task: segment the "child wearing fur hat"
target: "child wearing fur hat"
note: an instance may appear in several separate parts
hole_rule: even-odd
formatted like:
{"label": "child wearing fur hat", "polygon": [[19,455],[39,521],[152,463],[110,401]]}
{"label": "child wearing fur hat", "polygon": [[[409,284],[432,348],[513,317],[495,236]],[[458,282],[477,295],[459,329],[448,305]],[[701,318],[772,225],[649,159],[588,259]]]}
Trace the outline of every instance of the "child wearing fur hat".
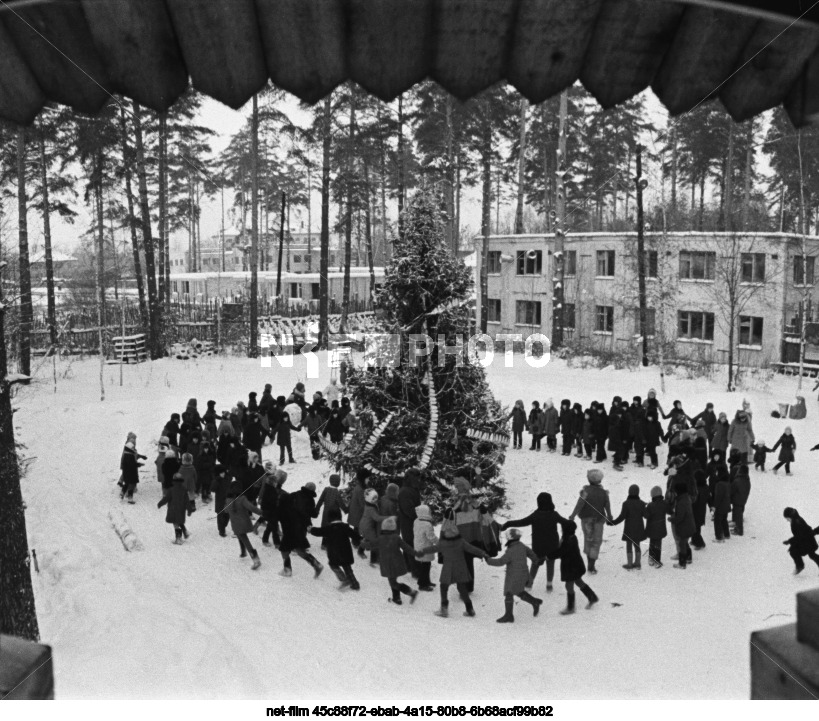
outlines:
{"label": "child wearing fur hat", "polygon": [[246,494],[242,493],[240,483],[233,482],[230,486],[227,496],[227,511],[229,515],[232,530],[239,542],[240,548],[240,558],[244,558],[249,554],[253,561],[252,569],[257,570],[261,564],[257,552],[253,547],[248,537],[252,528],[251,513],[262,515],[262,510],[248,500]]}
{"label": "child wearing fur hat", "polygon": [[649,565],[659,568],[662,566],[661,558],[662,548],[662,541],[667,535],[666,517],[670,511],[670,506],[664,497],[663,489],[659,486],[654,486],[651,491],[651,502],[646,505],[643,512],[645,522],[645,535],[649,542]]}
{"label": "child wearing fur hat", "polygon": [[165,425],[160,435],[168,438],[169,445],[174,449],[178,449],[179,445],[180,417],[179,413],[172,413],[170,419]]}
{"label": "child wearing fur hat", "polygon": [[360,585],[353,572],[354,556],[351,543],[360,543],[361,538],[357,530],[342,521],[340,509],[336,505],[325,512],[323,520],[328,520],[319,528],[313,527],[309,530],[311,534],[322,538],[322,547],[326,547],[329,566],[340,581],[339,589],[342,590],[348,587],[354,590],[360,590]]}
{"label": "child wearing fur hat", "polygon": [[692,559],[692,554],[689,541],[696,531],[696,526],[688,483],[683,481],[678,481],[673,484],[676,495],[672,520],[676,533],[678,548],[678,562],[674,564],[674,568],[685,569]]}
{"label": "child wearing fur hat", "polygon": [[534,597],[526,591],[526,584],[529,578],[528,560],[536,562],[538,558],[531,549],[521,542],[521,532],[517,529],[512,527],[507,533],[507,541],[505,553],[497,558],[485,557],[486,563],[493,566],[506,566],[504,586],[505,614],[496,621],[499,623],[514,623],[514,596],[518,596],[522,600],[532,605],[534,617],[538,615],[543,600]]}
{"label": "child wearing fur hat", "polygon": [[754,451],[753,459],[755,470],[759,470],[764,473],[767,454],[775,449],[768,448],[763,440],[760,440],[755,443],[751,443],[751,447]]}
{"label": "child wearing fur hat", "polygon": [[713,520],[716,540],[717,544],[729,539],[731,535],[729,530],[728,515],[731,510],[731,485],[727,468],[717,476],[714,486],[713,497]]}
{"label": "child wearing fur hat", "polygon": [[276,429],[276,441],[280,449],[280,464],[285,463],[285,452],[287,452],[289,463],[295,463],[292,451],[291,431],[299,431],[302,426],[294,426],[291,422],[289,414],[286,411],[281,414],[281,419]]}
{"label": "child wearing fur hat", "polygon": [[796,442],[790,426],[784,429],[783,435],[777,441],[772,450],[773,451],[780,447],[778,462],[773,469],[773,473],[776,475],[780,467],[785,466],[786,475],[791,476],[790,465],[794,460],[794,452],[796,448]]}
{"label": "child wearing fur hat", "polygon": [[546,437],[547,441],[547,448],[549,452],[555,452],[557,447],[557,440],[556,438],[559,426],[559,414],[557,410],[554,406],[553,400],[550,398],[544,402],[542,418],[543,429],[543,433]]}
{"label": "child wearing fur hat", "polygon": [[788,507],[784,509],[783,515],[791,524],[792,537],[783,543],[790,546],[789,552],[796,566],[794,571],[794,575],[801,573],[805,568],[802,556],[807,556],[819,566],[819,556],[817,552],[819,545],[814,537],[819,533],[819,527],[812,529],[808,523],[801,517],[796,509]]}
{"label": "child wearing fur hat", "polygon": [[645,537],[644,515],[646,504],[639,497],[639,487],[633,483],[629,488],[627,499],[622,504],[621,512],[617,518],[610,522],[612,526],[624,522],[624,530],[622,539],[626,544],[627,563],[623,566],[626,570],[641,569],[641,551],[640,544]]}
{"label": "child wearing fur hat", "polygon": [[532,437],[532,443],[529,450],[535,450],[539,451],[541,447],[541,443],[543,424],[543,414],[540,408],[540,403],[533,400],[531,409],[528,416],[528,422],[527,427]]}
{"label": "child wearing fur hat", "polygon": [[512,421],[513,443],[513,449],[518,449],[522,448],[522,435],[527,426],[527,418],[524,404],[522,400],[516,400],[514,406],[507,419]]}
{"label": "child wearing fur hat", "polygon": [[433,535],[433,542],[419,549],[416,546],[416,554],[428,554],[439,553],[442,567],[440,578],[440,591],[441,605],[436,615],[447,618],[449,605],[448,592],[450,585],[455,584],[466,609],[464,615],[468,617],[476,616],[470,597],[469,583],[472,579],[466,560],[466,554],[479,557],[486,558],[486,552],[468,543],[461,537],[450,509],[442,527],[440,540],[436,542]]}
{"label": "child wearing fur hat", "polygon": [[583,435],[584,427],[584,412],[581,403],[574,403],[572,407],[572,434],[574,441],[575,451],[575,457],[583,457],[584,445]]}
{"label": "child wearing fur hat", "polygon": [[210,491],[213,495],[214,499],[214,509],[216,513],[218,533],[222,537],[226,537],[226,529],[229,522],[229,515],[226,509],[226,500],[227,494],[231,481],[231,477],[227,467],[221,464],[217,464],[214,468],[213,477],[211,482]]}
{"label": "child wearing fur hat", "polygon": [[403,540],[397,532],[397,519],[393,515],[381,520],[381,531],[378,538],[379,552],[379,560],[381,576],[387,579],[392,592],[392,597],[387,600],[398,605],[402,604],[401,594],[409,596],[411,605],[415,600],[419,592],[412,589],[406,584],[397,580],[409,572],[407,567],[403,551],[415,555],[415,549]]}
{"label": "child wearing fur hat", "polygon": [[573,413],[571,407],[571,403],[570,399],[563,399],[561,402],[558,427],[562,435],[562,455],[566,456],[570,456],[574,439],[573,430]]}
{"label": "child wearing fur hat", "polygon": [[163,476],[162,467],[167,453],[170,449],[169,439],[165,436],[159,437],[157,456],[154,463],[157,471],[157,479],[160,484],[163,482]]}
{"label": "child wearing fur hat", "polygon": [[[416,517],[413,523],[413,544],[416,554],[424,549],[434,546],[437,541],[434,530],[431,513],[429,506],[423,504],[416,507]],[[418,586],[420,591],[433,591],[435,585],[430,581],[431,564],[434,559],[433,552],[428,552],[416,557],[415,565],[417,572]]]}
{"label": "child wearing fur hat", "polygon": [[213,475],[213,469],[216,463],[216,450],[211,438],[210,432],[206,430],[201,432],[201,441],[198,455],[194,457],[194,465],[197,475],[197,482],[201,491],[201,499],[203,503],[209,503],[211,499],[211,487]]}
{"label": "child wearing fur hat", "polygon": [[334,473],[329,476],[330,486],[324,488],[318,499],[315,512],[317,514],[323,509],[321,521],[321,527],[329,525],[328,517],[332,514],[334,510],[338,510],[340,514],[348,512],[348,507],[341,495],[339,489],[341,479],[339,474]]}
{"label": "child wearing fur hat", "polygon": [[649,468],[654,470],[658,465],[657,449],[663,438],[663,430],[655,411],[650,410],[646,412],[645,421],[645,454],[648,455],[650,463]]}
{"label": "child wearing fur hat", "polygon": [[182,454],[182,463],[178,473],[184,478],[185,488],[188,496],[187,511],[190,516],[196,509],[195,502],[197,478],[196,470],[193,466],[193,456],[189,453]]}
{"label": "child wearing fur hat", "polygon": [[560,549],[559,549],[561,580],[565,583],[567,592],[567,608],[561,611],[561,615],[568,615],[575,612],[575,597],[574,586],[577,585],[588,600],[587,610],[600,600],[593,590],[583,581],[582,577],[587,571],[580,552],[576,532],[577,526],[572,520],[563,525],[563,532]]}
{"label": "child wearing fur hat", "polygon": [[120,468],[122,473],[120,482],[122,491],[119,498],[123,499],[127,498],[128,503],[134,504],[133,495],[139,482],[139,476],[138,469],[144,465],[139,460],[147,460],[147,457],[138,453],[135,446],[136,436],[134,433],[129,433],[126,442],[121,458]]}
{"label": "child wearing fur hat", "polygon": [[182,466],[176,452],[170,448],[165,452],[161,470],[163,495],[162,499],[158,502],[157,507],[160,508],[169,502],[173,485],[174,477]]}
{"label": "child wearing fur hat", "polygon": [[588,484],[581,491],[576,505],[568,520],[573,521],[575,517],[580,517],[584,538],[584,552],[587,556],[589,573],[593,574],[597,573],[596,562],[602,542],[603,534],[606,523],[612,520],[608,491],[602,487],[603,473],[598,469],[591,469],[587,471]]}
{"label": "child wearing fur hat", "polygon": [[281,469],[277,469],[272,475],[272,482],[268,482],[264,497],[260,499],[260,506],[264,512],[266,523],[265,530],[262,539],[264,545],[269,547],[271,534],[273,539],[273,544],[276,548],[280,547],[281,538],[279,530],[280,510],[280,502],[282,495],[282,487],[287,479],[287,473]]}
{"label": "child wearing fur hat", "polygon": [[582,431],[581,433],[582,445],[586,460],[592,460],[592,456],[595,446],[595,442],[594,429],[591,410],[586,410],[583,415]]}

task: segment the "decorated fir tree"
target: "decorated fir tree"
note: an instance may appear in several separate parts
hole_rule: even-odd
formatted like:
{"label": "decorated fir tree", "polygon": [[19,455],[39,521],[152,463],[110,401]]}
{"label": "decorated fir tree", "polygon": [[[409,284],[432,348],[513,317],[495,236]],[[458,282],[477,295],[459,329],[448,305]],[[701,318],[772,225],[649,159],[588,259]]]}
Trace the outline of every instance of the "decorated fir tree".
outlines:
{"label": "decorated fir tree", "polygon": [[[504,505],[505,490],[500,474],[508,439],[505,412],[488,388],[484,368],[467,355],[472,284],[470,270],[444,246],[442,221],[433,199],[419,192],[405,213],[403,236],[394,240],[394,250],[377,303],[383,314],[383,332],[400,337],[400,361],[389,366],[389,348],[384,346],[362,364],[347,369],[346,391],[359,408],[359,427],[337,446],[323,443],[325,457],[351,475],[364,466],[372,472],[371,483],[382,492],[388,482],[400,483],[405,472],[412,468],[420,471],[423,500],[439,512],[450,494],[455,475],[466,475],[473,484],[475,496],[491,511]],[[413,335],[427,335],[439,345],[431,346],[413,339]],[[464,352],[458,357],[452,352],[460,341]],[[444,353],[442,340],[450,350]],[[420,350],[413,355],[412,344]]]}

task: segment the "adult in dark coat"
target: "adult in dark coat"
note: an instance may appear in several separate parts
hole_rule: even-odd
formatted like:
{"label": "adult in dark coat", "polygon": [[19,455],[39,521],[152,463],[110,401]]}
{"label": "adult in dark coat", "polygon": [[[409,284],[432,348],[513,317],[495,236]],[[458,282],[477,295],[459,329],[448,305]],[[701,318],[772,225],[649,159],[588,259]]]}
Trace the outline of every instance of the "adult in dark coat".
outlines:
{"label": "adult in dark coat", "polygon": [[327,551],[329,565],[341,583],[341,588],[349,587],[354,590],[360,590],[360,585],[353,572],[354,556],[351,545],[351,541],[357,545],[361,543],[361,537],[356,529],[341,520],[339,509],[334,509],[329,513],[330,523],[326,526],[310,528],[311,534],[322,538]]}
{"label": "adult in dark coat", "polygon": [[609,418],[602,403],[598,404],[592,416],[592,425],[593,433],[596,445],[596,455],[595,462],[599,463],[607,459],[606,448],[606,444],[609,432]]}
{"label": "adult in dark coat", "polygon": [[163,481],[162,479],[163,498],[158,502],[157,507],[160,508],[168,503],[170,499],[170,495],[174,477],[181,467],[181,462],[176,453],[172,450],[168,450],[165,455],[161,468]]}
{"label": "adult in dark coat", "polygon": [[527,589],[532,587],[539,568],[545,563],[547,568],[547,591],[551,591],[556,561],[560,544],[560,538],[558,532],[558,526],[563,527],[568,521],[556,511],[551,494],[547,492],[540,492],[537,497],[537,509],[526,517],[516,520],[507,521],[501,527],[501,532],[511,528],[532,527],[532,550],[537,557],[536,561],[531,564],[529,579],[526,584]]}
{"label": "adult in dark coat", "polygon": [[313,555],[306,551],[310,546],[307,536],[307,531],[314,517],[316,493],[315,483],[308,482],[300,490],[290,494],[282,493],[279,500],[279,510],[282,528],[282,538],[279,549],[283,558],[284,566],[281,575],[292,576],[291,552],[295,553],[311,565],[314,569],[316,578],[324,568]]}
{"label": "adult in dark coat", "polygon": [[657,449],[661,443],[664,435],[656,411],[650,410],[646,412],[645,421],[645,453],[649,456],[650,464],[650,468],[656,468],[658,465]]}
{"label": "adult in dark coat", "polygon": [[270,428],[269,423],[269,414],[275,402],[272,396],[272,388],[271,384],[266,384],[263,391],[261,398],[258,405],[258,410],[262,427],[268,432]]}
{"label": "adult in dark coat", "polygon": [[205,413],[202,417],[202,422],[208,432],[209,432],[212,439],[216,437],[218,420],[217,414],[215,408],[216,402],[210,399],[207,403],[207,409]]}
{"label": "adult in dark coat", "polygon": [[178,545],[182,543],[183,534],[186,539],[188,535],[185,525],[185,522],[188,505],[188,495],[185,486],[184,478],[177,472],[173,477],[167,503],[168,507],[166,514],[166,522],[173,525],[175,533],[175,539],[174,543]]}
{"label": "adult in dark coat", "polygon": [[220,536],[226,537],[226,529],[229,522],[229,513],[225,510],[227,493],[231,482],[232,482],[232,477],[227,467],[221,464],[217,464],[214,468],[210,489],[214,497],[214,509],[217,515],[217,527]]}
{"label": "adult in dark coat", "polygon": [[[398,521],[400,534],[403,540],[411,546],[414,542],[414,522],[417,516],[416,511],[417,506],[421,505],[420,476],[416,470],[410,468],[406,473],[403,483],[398,492]],[[413,577],[417,577],[414,553],[405,552],[405,561]]]}
{"label": "adult in dark coat", "polygon": [[539,450],[541,446],[541,436],[543,428],[543,423],[542,412],[538,401],[533,401],[531,409],[529,413],[527,426],[529,431],[532,436],[532,442],[530,450]]}
{"label": "adult in dark coat", "polygon": [[692,555],[689,544],[689,540],[696,533],[696,526],[688,484],[683,481],[677,481],[674,485],[676,496],[672,521],[677,535],[678,547],[678,563],[674,564],[675,568],[685,569],[690,560]]}
{"label": "adult in dark coat", "polygon": [[138,460],[146,460],[146,456],[137,453],[135,446],[135,442],[129,438],[123,450],[120,467],[122,474],[121,482],[122,486],[121,498],[127,497],[128,503],[134,503],[133,494],[139,481],[139,474],[138,469],[144,465]]}
{"label": "adult in dark coat", "polygon": [[721,542],[730,538],[730,533],[728,521],[728,515],[731,509],[731,484],[726,466],[724,472],[720,473],[714,487],[713,498],[713,509],[714,513],[713,518],[715,533],[717,542]]}
{"label": "adult in dark coat", "polygon": [[607,449],[613,453],[613,467],[617,470],[622,470],[622,448],[623,444],[622,427],[622,412],[620,407],[613,407],[608,418],[608,442]]}
{"label": "adult in dark coat", "polygon": [[703,411],[696,415],[692,420],[692,425],[695,426],[699,420],[703,421],[709,445],[713,439],[717,421],[717,417],[714,411],[714,407],[713,403],[709,402]]}
{"label": "adult in dark coat", "polygon": [[790,521],[792,537],[783,543],[790,546],[789,552],[796,566],[794,573],[797,574],[804,570],[804,562],[801,558],[806,555],[819,566],[819,556],[817,552],[819,545],[816,540],[815,535],[819,534],[819,527],[812,529],[808,523],[801,517],[796,509],[788,507],[783,512],[784,517]]}
{"label": "adult in dark coat", "polygon": [[343,423],[343,417],[336,401],[334,401],[331,410],[330,415],[324,427],[324,436],[329,435],[331,443],[340,443],[343,439],[345,429]]}
{"label": "adult in dark coat", "polygon": [[243,433],[243,443],[248,449],[260,455],[263,447],[265,438],[267,435],[262,425],[258,413],[253,412],[249,414],[248,422]]}
{"label": "adult in dark coat", "polygon": [[697,493],[692,502],[695,522],[697,527],[696,532],[692,538],[692,544],[695,549],[700,550],[706,546],[705,542],[702,536],[702,529],[705,525],[708,506],[709,490],[707,477],[704,471],[700,469],[695,469],[694,474],[697,489]]}
{"label": "adult in dark coat", "polygon": [[639,487],[633,483],[629,488],[628,498],[623,502],[619,516],[611,521],[611,525],[617,525],[622,522],[624,526],[622,540],[626,542],[627,564],[623,566],[628,570],[641,568],[641,553],[640,544],[645,537],[644,514],[646,503],[639,498]]}
{"label": "adult in dark coat", "polygon": [[737,472],[731,483],[732,520],[734,522],[735,534],[741,536],[744,534],[744,511],[750,494],[751,486],[748,467],[746,464],[740,464]]}
{"label": "adult in dark coat", "polygon": [[513,441],[513,448],[518,449],[522,448],[522,435],[527,426],[527,416],[524,405],[522,400],[517,400],[512,410],[506,420],[511,419],[512,423]]}
{"label": "adult in dark coat", "polygon": [[646,414],[643,408],[640,396],[634,396],[632,403],[628,410],[628,416],[630,423],[630,441],[635,453],[635,464],[638,466],[644,466],[644,456],[646,440]]}
{"label": "adult in dark coat", "polygon": [[574,613],[575,609],[575,593],[574,588],[575,584],[580,588],[582,593],[588,598],[588,609],[599,600],[596,594],[581,578],[587,570],[580,552],[576,531],[577,525],[571,520],[564,526],[561,544],[559,551],[561,579],[566,585],[567,593],[567,608],[560,613],[564,615]]}
{"label": "adult in dark coat", "polygon": [[264,468],[259,461],[258,455],[254,452],[249,452],[244,462],[240,463],[236,470],[235,475],[241,486],[243,493],[251,502],[255,504],[260,491],[260,484],[256,483],[264,476],[265,472]]}
{"label": "adult in dark coat", "polygon": [[571,455],[571,451],[574,439],[573,428],[573,413],[570,399],[562,399],[559,416],[559,429],[562,435],[562,455]]}

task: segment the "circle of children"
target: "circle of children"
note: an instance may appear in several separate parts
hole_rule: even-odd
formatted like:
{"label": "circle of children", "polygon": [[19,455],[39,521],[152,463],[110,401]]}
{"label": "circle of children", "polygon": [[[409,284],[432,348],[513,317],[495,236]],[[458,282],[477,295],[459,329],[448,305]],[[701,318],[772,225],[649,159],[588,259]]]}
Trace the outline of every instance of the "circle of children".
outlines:
{"label": "circle of children", "polygon": [[[273,398],[268,383],[258,404],[255,393],[219,418],[212,400],[202,417],[193,398],[182,415],[173,414],[163,430],[155,463],[163,495],[157,507],[167,506],[166,522],[173,525],[176,545],[190,537],[184,521],[194,512],[197,494],[206,505],[214,499],[218,534],[226,538],[228,524],[240,545],[240,558],[251,557],[253,570],[262,564],[248,536],[265,526],[261,543],[277,547],[283,559],[282,576],[292,576],[291,553],[310,563],[317,579],[324,567],[309,551],[308,535],[320,537],[330,566],[344,589],[360,590],[353,568],[356,553],[378,567],[391,588],[390,603],[401,604],[403,594],[412,604],[419,592],[435,590],[429,574],[436,556],[441,567],[439,616],[448,617],[448,587],[455,585],[469,617],[476,615],[470,596],[474,589],[474,558],[482,558],[492,566],[505,566],[505,612],[497,622],[513,623],[514,596],[531,605],[536,617],[543,601],[529,594],[541,565],[546,565],[546,592],[552,592],[556,560],[568,594],[564,615],[575,611],[575,585],[586,596],[589,609],[599,600],[582,576],[595,573],[605,526],[623,524],[628,570],[641,570],[641,542],[648,540],[648,565],[661,569],[662,544],[670,526],[676,549],[674,568],[685,569],[693,560],[692,550],[706,547],[701,533],[710,507],[717,543],[743,533],[743,514],[751,489],[747,457],[753,452],[755,468],[764,472],[766,453],[781,449],[774,473],[783,465],[788,475],[797,443],[788,427],[772,449],[755,441],[750,408],[746,402],[730,423],[725,413],[715,414],[712,403],[692,419],[677,400],[666,415],[652,388],[645,400],[635,396],[631,405],[616,395],[609,410],[595,400],[586,411],[564,399],[559,412],[549,401],[542,410],[536,401],[527,415],[522,400],[510,412],[514,449],[521,449],[524,429],[533,435],[530,450],[539,451],[545,435],[549,452],[556,452],[558,432],[562,435],[562,454],[602,463],[612,451],[614,468],[621,471],[633,451],[635,465],[657,468],[659,444],[668,443],[665,489],[655,485],[648,504],[639,497],[639,487],[633,484],[617,518],[613,516],[601,468],[591,468],[574,510],[566,519],[557,512],[549,492],[538,494],[536,511],[521,519],[508,521],[498,528],[509,532],[501,554],[485,511],[473,498],[472,487],[480,485],[480,470],[463,467],[453,480],[453,499],[436,538],[430,508],[421,502],[419,474],[409,469],[398,484],[389,483],[383,496],[369,486],[370,471],[360,468],[344,496],[336,472],[317,501],[316,485],[310,481],[297,491],[285,491],[287,473],[270,461],[259,461],[266,437],[280,447],[280,464],[293,461],[290,433],[307,428],[314,460],[319,458],[319,433],[338,443],[356,424],[355,413],[334,382],[306,403],[304,384],[298,383],[289,397]],[[804,568],[803,555],[819,564],[815,530],[791,507],[783,513],[791,525],[792,537],[785,542],[799,574]],[[142,459],[130,433],[122,455],[121,497],[132,503]],[[519,526],[532,528],[532,549],[522,543]],[[417,581],[418,591],[399,580],[409,572]],[[579,518],[586,560],[581,555],[575,518]],[[297,426],[292,419],[297,409],[301,416]],[[659,419],[671,421],[664,432]],[[320,526],[311,524],[321,514]]]}

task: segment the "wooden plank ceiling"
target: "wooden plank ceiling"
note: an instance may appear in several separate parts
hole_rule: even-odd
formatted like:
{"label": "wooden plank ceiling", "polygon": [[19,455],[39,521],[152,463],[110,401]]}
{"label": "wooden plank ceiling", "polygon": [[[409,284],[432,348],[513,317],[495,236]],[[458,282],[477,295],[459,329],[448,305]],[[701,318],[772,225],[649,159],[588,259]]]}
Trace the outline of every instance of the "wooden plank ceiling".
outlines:
{"label": "wooden plank ceiling", "polygon": [[96,113],[112,93],[120,93],[160,112],[170,106],[188,85],[236,109],[270,81],[306,101],[315,102],[348,79],[388,101],[425,78],[432,78],[458,98],[466,99],[506,79],[533,103],[541,102],[579,79],[604,107],[616,106],[649,86],[674,116],[717,97],[738,122],[782,103],[796,126],[819,121],[819,2],[793,0],[303,0],[0,0],[0,118],[28,125],[47,101],[65,104],[85,113]]}

